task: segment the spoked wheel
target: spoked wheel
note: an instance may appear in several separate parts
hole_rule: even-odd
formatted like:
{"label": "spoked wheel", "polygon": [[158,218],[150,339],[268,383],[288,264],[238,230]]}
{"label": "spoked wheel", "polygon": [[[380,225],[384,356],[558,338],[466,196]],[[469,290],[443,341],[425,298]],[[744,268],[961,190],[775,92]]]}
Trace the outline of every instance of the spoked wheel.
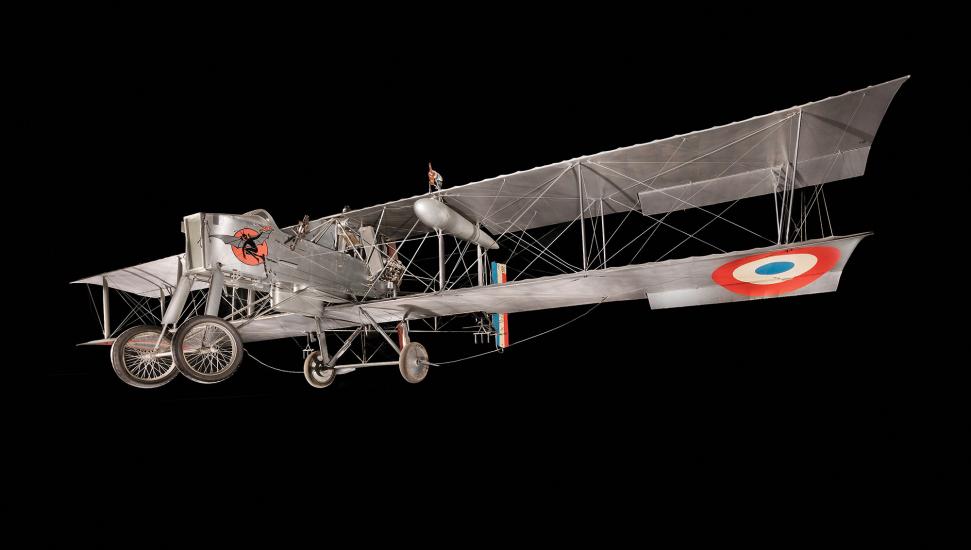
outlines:
{"label": "spoked wheel", "polygon": [[399,370],[404,379],[410,383],[418,383],[425,379],[427,375],[429,366],[428,359],[428,355],[423,345],[416,342],[410,342],[402,348],[399,359]]}
{"label": "spoked wheel", "polygon": [[306,358],[304,365],[304,372],[307,382],[312,386],[316,388],[325,388],[332,384],[336,376],[336,369],[326,366],[325,362],[321,359],[320,351],[315,351]]}
{"label": "spoked wheel", "polygon": [[235,372],[242,359],[243,345],[238,332],[230,323],[218,317],[210,316],[197,316],[190,319],[177,330],[172,341],[173,356],[177,367],[184,375],[194,381],[202,383],[216,383],[227,379]]}
{"label": "spoked wheel", "polygon": [[140,388],[154,388],[166,384],[179,374],[171,354],[171,340],[166,334],[159,343],[161,327],[144,325],[131,328],[121,333],[115,340],[111,349],[111,362],[116,375],[127,384]]}

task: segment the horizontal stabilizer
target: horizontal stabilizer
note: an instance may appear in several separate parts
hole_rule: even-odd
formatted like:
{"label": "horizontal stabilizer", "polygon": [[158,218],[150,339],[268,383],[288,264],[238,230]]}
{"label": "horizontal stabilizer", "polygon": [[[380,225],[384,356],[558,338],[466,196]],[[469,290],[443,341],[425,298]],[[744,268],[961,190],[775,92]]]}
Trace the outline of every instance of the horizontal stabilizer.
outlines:
{"label": "horizontal stabilizer", "polygon": [[114,338],[109,338],[105,339],[99,339],[81,343],[76,346],[112,346],[115,340]]}
{"label": "horizontal stabilizer", "polygon": [[[174,291],[180,271],[179,264],[183,255],[180,254],[101,274],[72,282],[72,284],[88,284],[101,286],[106,281],[109,288],[142,296],[159,297],[160,293],[168,296]],[[208,283],[197,281],[193,283],[192,290],[208,288]]]}

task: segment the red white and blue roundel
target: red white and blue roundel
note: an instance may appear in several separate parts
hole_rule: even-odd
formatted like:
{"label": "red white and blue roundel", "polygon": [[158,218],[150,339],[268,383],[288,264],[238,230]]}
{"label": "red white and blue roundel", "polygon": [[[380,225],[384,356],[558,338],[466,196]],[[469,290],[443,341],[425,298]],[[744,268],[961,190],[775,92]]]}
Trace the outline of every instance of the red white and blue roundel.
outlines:
{"label": "red white and blue roundel", "polygon": [[839,249],[834,247],[818,246],[757,254],[732,261],[721,266],[713,272],[712,279],[727,290],[743,295],[756,297],[777,296],[805,287],[830,270],[836,264],[840,257]]}

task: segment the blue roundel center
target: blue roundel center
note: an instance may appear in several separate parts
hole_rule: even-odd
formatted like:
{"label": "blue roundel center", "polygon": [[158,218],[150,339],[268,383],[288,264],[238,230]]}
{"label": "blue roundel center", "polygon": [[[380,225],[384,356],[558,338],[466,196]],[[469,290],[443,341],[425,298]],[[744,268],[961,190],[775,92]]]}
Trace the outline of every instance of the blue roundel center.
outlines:
{"label": "blue roundel center", "polygon": [[755,269],[755,272],[760,275],[775,275],[783,273],[793,268],[795,264],[789,261],[775,261],[777,262],[772,262],[762,265]]}

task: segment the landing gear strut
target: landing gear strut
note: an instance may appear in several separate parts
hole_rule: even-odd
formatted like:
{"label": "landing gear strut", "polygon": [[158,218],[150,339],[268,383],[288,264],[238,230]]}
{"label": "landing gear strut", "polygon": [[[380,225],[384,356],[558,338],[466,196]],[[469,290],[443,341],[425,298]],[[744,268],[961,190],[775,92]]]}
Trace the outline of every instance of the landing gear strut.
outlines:
{"label": "landing gear strut", "polygon": [[[330,386],[338,375],[365,367],[388,366],[397,365],[403,378],[410,383],[418,383],[425,379],[430,365],[427,352],[422,344],[410,341],[405,323],[401,323],[398,328],[399,342],[405,345],[401,348],[373,318],[369,313],[361,311],[368,323],[360,326],[350,334],[337,351],[332,354],[327,349],[325,333],[318,319],[316,338],[319,344],[319,350],[312,350],[310,343],[312,337],[308,335],[308,354],[304,362],[304,374],[308,383],[315,388],[324,388]],[[367,360],[361,363],[338,363],[343,355],[348,351],[359,336],[363,338],[364,329],[369,326],[384,338],[390,347],[400,354],[397,361],[379,361]],[[371,359],[365,354],[366,359]]]}

